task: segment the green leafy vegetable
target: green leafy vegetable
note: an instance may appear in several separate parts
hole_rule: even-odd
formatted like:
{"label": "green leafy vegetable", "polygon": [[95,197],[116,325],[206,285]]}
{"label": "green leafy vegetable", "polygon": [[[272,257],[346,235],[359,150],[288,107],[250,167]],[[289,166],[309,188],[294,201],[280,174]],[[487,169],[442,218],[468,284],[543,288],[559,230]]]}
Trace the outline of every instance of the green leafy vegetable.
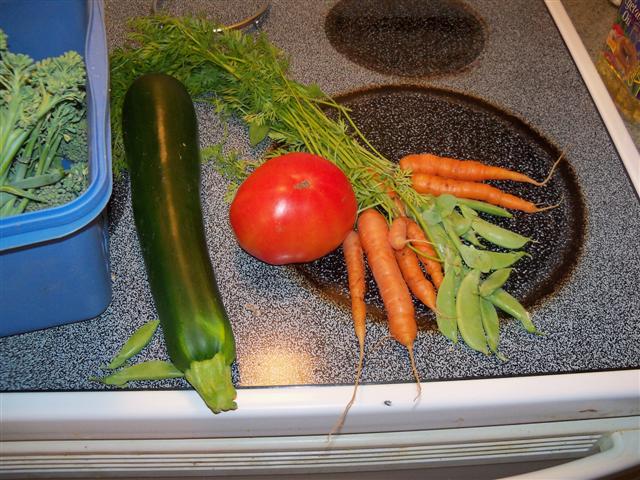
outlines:
{"label": "green leafy vegetable", "polygon": [[249,138],[251,146],[255,146],[266,138],[268,134],[270,129],[267,125],[260,125],[253,123],[255,124],[250,124],[249,129]]}
{"label": "green leafy vegetable", "polygon": [[373,148],[359,132],[344,108],[325,95],[317,85],[304,85],[288,78],[288,58],[262,35],[249,35],[236,31],[219,31],[218,25],[204,19],[155,16],[135,19],[131,22],[131,43],[114,51],[111,56],[112,132],[113,162],[116,173],[125,169],[121,129],[121,112],[124,93],[133,80],[144,73],[161,72],[171,75],[183,83],[194,100],[212,103],[222,116],[236,115],[247,123],[252,143],[260,141],[266,134],[275,146],[267,154],[272,157],[291,151],[307,151],[329,159],[343,170],[353,184],[360,207],[377,206],[391,216],[397,209],[388,192],[389,188],[399,193],[402,201],[414,207],[426,205],[427,200],[412,189],[409,176]]}
{"label": "green leafy vegetable", "polygon": [[85,116],[85,69],[82,57],[77,52],[68,52],[58,57],[44,59],[36,62],[26,55],[9,52],[7,35],[0,29],[0,187],[0,217],[18,214],[26,210],[32,200],[48,206],[62,204],[76,197],[86,186],[88,177],[86,168],[77,166],[67,181],[62,177],[57,178],[62,171],[62,156],[65,149],[69,151],[83,149],[84,155],[75,154],[75,158],[65,157],[72,161],[82,156],[87,161],[86,133]]}

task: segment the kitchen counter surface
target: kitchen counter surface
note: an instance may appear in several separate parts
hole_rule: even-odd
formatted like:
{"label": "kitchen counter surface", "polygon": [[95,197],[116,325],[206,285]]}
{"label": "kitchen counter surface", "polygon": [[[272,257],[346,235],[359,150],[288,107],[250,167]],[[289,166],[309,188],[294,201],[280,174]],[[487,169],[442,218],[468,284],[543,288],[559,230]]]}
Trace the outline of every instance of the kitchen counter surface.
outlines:
{"label": "kitchen counter surface", "polygon": [[[600,56],[602,47],[608,33],[617,15],[618,8],[608,0],[561,0],[573,24],[581,38],[592,60],[595,64]],[[640,146],[640,125],[625,120],[626,126],[637,147]]]}
{"label": "kitchen counter surface", "polygon": [[[418,370],[424,381],[491,378],[636,368],[640,366],[640,291],[636,286],[640,262],[637,234],[640,229],[640,208],[637,196],[585,86],[543,2],[525,0],[503,1],[483,0],[472,4],[485,29],[485,47],[471,66],[460,73],[409,80],[413,85],[444,88],[478,97],[524,122],[559,150],[568,149],[567,160],[581,188],[585,209],[585,234],[567,283],[552,287],[553,293],[534,306],[533,319],[546,336],[529,335],[514,321],[502,322],[502,348],[509,361],[505,363],[450,343],[432,329],[421,331],[415,347]],[[234,382],[241,388],[287,385],[351,385],[357,349],[347,309],[317,294],[294,269],[273,267],[260,263],[239,249],[228,226],[224,196],[227,182],[209,164],[203,167],[202,194],[208,244],[224,301],[234,325],[239,359],[233,370]],[[136,327],[155,316],[132,219],[127,178],[116,183],[109,207],[113,302],[104,314],[93,320],[0,339],[0,391],[80,391],[109,389],[90,381]],[[263,29],[276,44],[292,55],[292,75],[301,82],[316,82],[332,96],[368,86],[408,83],[406,78],[375,72],[352,62],[332,48],[324,33],[323,20],[334,2],[303,2],[275,0]],[[367,364],[363,372],[363,384],[410,383],[414,380],[403,348],[387,339],[386,324],[371,323],[368,332]],[[108,38],[111,48],[122,41],[126,18],[149,12],[150,2],[139,0],[125,3],[113,0],[105,2]],[[194,8],[214,4],[222,22],[236,21],[258,10],[263,1],[241,2],[192,2]],[[202,146],[222,140],[224,128],[209,106],[197,105]],[[260,156],[265,148],[248,149],[247,134],[241,122],[231,121],[227,146],[247,156]],[[153,383],[132,383],[134,389],[188,389],[182,379]],[[159,334],[137,359],[167,358]],[[180,8],[178,2],[162,2],[168,11]],[[291,13],[297,26],[291,28]]]}

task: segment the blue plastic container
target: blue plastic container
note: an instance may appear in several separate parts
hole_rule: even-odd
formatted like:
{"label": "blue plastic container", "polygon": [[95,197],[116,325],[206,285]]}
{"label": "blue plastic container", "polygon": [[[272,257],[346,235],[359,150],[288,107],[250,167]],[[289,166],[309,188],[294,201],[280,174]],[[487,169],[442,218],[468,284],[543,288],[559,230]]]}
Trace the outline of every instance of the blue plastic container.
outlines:
{"label": "blue plastic container", "polygon": [[7,33],[10,51],[26,53],[36,60],[74,50],[83,55],[87,69],[87,108],[89,135],[89,161],[90,183],[86,191],[72,202],[58,207],[0,219],[0,336],[6,336],[98,317],[109,305],[111,298],[106,207],[112,188],[109,111],[108,106],[108,58],[102,0],[0,0],[0,28]]}

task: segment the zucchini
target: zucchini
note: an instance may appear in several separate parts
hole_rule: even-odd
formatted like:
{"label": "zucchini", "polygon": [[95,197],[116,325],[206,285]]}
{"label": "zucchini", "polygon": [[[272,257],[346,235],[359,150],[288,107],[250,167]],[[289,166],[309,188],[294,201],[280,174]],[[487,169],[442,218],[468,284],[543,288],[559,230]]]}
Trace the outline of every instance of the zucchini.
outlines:
{"label": "zucchini", "polygon": [[134,220],[152,294],[171,362],[180,370],[214,413],[238,408],[235,402],[236,393],[231,378],[231,365],[235,358],[235,343],[230,323],[220,296],[205,239],[200,196],[200,153],[198,141],[198,127],[192,100],[183,85],[173,77],[162,74],[149,74],[140,77],[131,84],[125,96],[122,115],[123,139],[130,176]]}

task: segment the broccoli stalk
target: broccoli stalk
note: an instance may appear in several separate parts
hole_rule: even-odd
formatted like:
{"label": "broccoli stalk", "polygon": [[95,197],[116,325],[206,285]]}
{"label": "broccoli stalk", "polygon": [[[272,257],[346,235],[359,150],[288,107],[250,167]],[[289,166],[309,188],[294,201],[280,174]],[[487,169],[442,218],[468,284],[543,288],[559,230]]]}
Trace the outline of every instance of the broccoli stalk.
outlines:
{"label": "broccoli stalk", "polygon": [[[7,35],[0,29],[0,217],[18,214],[26,209],[30,200],[51,204],[59,204],[52,192],[60,192],[60,188],[51,190],[52,185],[69,183],[74,196],[62,195],[66,202],[79,194],[77,173],[86,171],[86,167],[75,168],[73,182],[64,182],[67,175],[61,164],[61,152],[65,144],[80,142],[86,154],[86,136],[79,133],[86,126],[83,121],[85,117],[85,81],[86,73],[82,57],[77,52],[68,52],[58,57],[48,58],[36,62],[27,55],[13,53],[8,50]],[[46,195],[40,193],[41,188],[49,188]]]}

